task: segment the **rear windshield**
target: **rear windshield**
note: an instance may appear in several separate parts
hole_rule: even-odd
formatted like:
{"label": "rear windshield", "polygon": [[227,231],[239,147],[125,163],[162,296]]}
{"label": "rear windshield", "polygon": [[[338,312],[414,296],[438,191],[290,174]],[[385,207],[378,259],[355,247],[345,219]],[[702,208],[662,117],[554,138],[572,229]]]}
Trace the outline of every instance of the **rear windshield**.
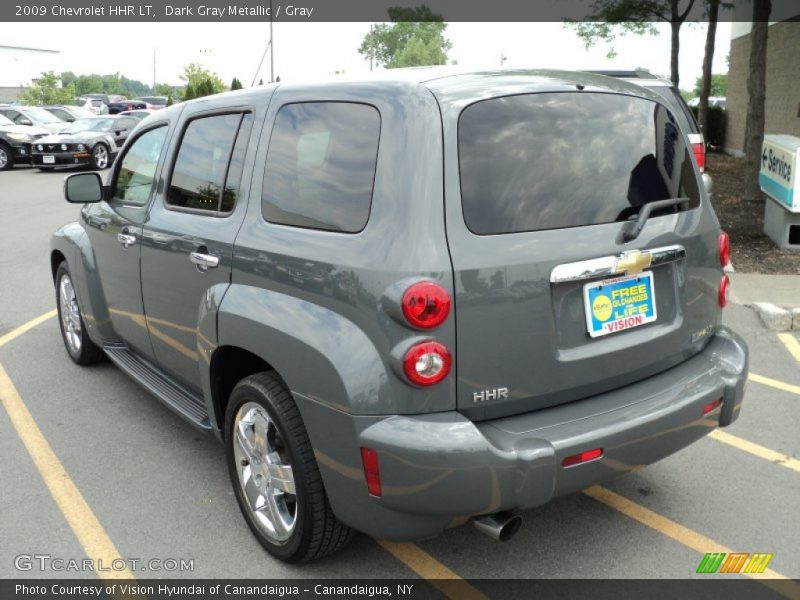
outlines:
{"label": "rear windshield", "polygon": [[670,86],[664,85],[659,86],[643,86],[662,97],[666,102],[667,106],[677,119],[681,129],[687,133],[699,133],[700,131],[693,114],[681,97],[679,92]]}
{"label": "rear windshield", "polygon": [[689,198],[690,209],[699,205],[698,182],[691,159],[675,118],[663,105],[636,97],[605,93],[564,92],[532,94],[503,97],[478,102],[465,108],[459,119],[458,138],[462,203],[465,221],[470,230],[478,234],[497,234],[583,226],[628,220],[646,203],[669,198]]}

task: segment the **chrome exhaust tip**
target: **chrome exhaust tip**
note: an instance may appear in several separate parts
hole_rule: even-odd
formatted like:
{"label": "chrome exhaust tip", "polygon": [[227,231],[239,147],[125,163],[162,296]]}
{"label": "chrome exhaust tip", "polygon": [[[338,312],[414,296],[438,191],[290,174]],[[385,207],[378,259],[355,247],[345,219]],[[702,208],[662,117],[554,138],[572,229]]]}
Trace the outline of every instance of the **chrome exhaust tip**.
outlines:
{"label": "chrome exhaust tip", "polygon": [[504,542],[510,540],[519,530],[522,524],[522,519],[520,515],[507,511],[474,518],[473,522],[477,530],[497,541]]}

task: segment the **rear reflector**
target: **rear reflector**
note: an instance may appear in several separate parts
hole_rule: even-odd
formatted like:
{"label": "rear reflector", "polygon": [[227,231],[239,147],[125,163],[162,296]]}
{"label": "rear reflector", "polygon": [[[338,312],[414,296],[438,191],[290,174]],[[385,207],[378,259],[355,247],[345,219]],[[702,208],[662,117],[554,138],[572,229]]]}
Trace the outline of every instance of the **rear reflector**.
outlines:
{"label": "rear reflector", "polygon": [[696,143],[692,145],[692,149],[701,173],[704,173],[705,167],[706,150],[704,143]]}
{"label": "rear reflector", "polygon": [[363,467],[368,490],[369,494],[379,498],[382,494],[378,458],[377,452],[373,449],[365,447],[361,447],[361,454]]}
{"label": "rear reflector", "polygon": [[569,456],[563,459],[562,466],[569,467],[588,462],[600,458],[603,454],[602,448],[598,448],[592,450],[586,451],[579,454]]}
{"label": "rear reflector", "polygon": [[729,300],[730,280],[727,275],[723,275],[721,279],[718,294],[718,302],[720,307],[723,308],[727,306]]}
{"label": "rear reflector", "polygon": [[713,401],[709,403],[703,407],[703,416],[713,411],[722,405],[722,398]]}

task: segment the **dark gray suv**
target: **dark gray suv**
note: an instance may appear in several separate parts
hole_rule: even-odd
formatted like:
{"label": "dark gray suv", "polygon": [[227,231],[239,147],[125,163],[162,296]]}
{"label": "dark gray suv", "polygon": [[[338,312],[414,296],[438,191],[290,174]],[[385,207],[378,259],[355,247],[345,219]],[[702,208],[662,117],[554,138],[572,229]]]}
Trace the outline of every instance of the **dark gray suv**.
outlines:
{"label": "dark gray suv", "polygon": [[394,541],[426,538],[469,520],[497,539],[508,539],[520,525],[519,512],[661,459],[738,418],[747,371],[747,346],[720,322],[727,295],[728,243],[708,200],[688,139],[660,97],[642,88],[600,75],[539,71],[443,75],[425,69],[389,73],[387,79],[260,87],[181,103],[147,117],[126,142],[104,186],[96,173],[75,174],[64,181],[67,200],[84,204],[78,221],[60,228],[52,239],[51,260],[62,333],[69,357],[81,366],[107,357],[168,406],[225,444],[230,475],[242,513],[258,540],[276,557],[293,562],[314,559],[342,547],[354,529]]}

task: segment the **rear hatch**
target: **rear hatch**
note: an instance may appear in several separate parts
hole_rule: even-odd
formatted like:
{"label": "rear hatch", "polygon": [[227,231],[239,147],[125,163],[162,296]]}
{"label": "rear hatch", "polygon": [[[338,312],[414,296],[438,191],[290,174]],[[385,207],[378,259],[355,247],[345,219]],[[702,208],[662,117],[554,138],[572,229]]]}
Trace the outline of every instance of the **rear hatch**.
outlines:
{"label": "rear hatch", "polygon": [[[459,410],[474,420],[500,417],[569,402],[632,383],[676,365],[702,349],[720,318],[717,294],[721,273],[716,249],[719,226],[706,197],[684,135],[675,116],[660,102],[627,94],[575,90],[571,91],[523,93],[479,100],[443,108],[446,144],[458,154],[457,166],[446,166],[447,228],[455,279],[457,401]],[[634,240],[623,238],[647,203],[682,198],[682,203],[653,211]]]}

